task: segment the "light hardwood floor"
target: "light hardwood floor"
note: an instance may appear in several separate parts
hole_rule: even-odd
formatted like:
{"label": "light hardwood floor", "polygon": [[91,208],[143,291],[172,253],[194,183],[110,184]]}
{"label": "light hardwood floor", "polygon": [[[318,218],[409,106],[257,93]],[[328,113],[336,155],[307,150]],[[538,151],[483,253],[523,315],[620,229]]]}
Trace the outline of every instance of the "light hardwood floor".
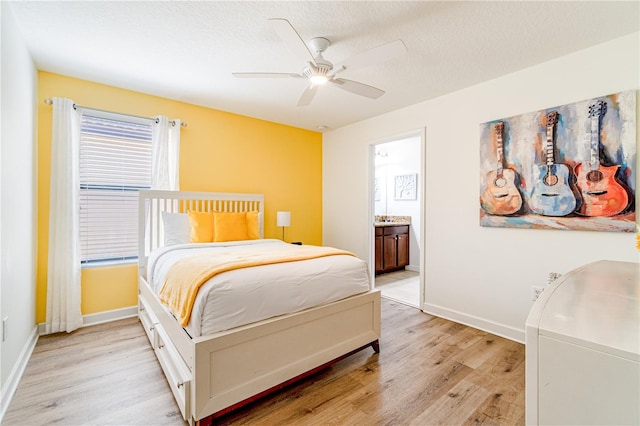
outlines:
{"label": "light hardwood floor", "polygon": [[[524,425],[524,346],[478,330],[425,314],[414,308],[383,298],[382,307],[383,326],[380,355],[368,348],[301,382],[219,419],[217,424],[304,425],[340,424],[345,425],[461,425],[465,424]],[[184,425],[166,382],[142,329],[135,318],[84,328],[73,333],[41,337],[2,425]]]}

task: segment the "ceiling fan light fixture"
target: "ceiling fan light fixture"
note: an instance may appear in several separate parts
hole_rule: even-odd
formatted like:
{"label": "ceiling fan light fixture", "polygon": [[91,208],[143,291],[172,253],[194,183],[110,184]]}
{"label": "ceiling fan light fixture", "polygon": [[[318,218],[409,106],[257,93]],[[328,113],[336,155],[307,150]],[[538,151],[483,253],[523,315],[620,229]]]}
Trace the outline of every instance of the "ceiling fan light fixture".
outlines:
{"label": "ceiling fan light fixture", "polygon": [[326,75],[318,74],[314,74],[316,75],[312,75],[309,79],[312,84],[317,85],[321,85],[325,84],[328,80],[327,76]]}
{"label": "ceiling fan light fixture", "polygon": [[330,64],[328,66],[323,64],[318,66],[313,66],[315,65],[309,63],[307,68],[302,72],[310,81],[312,85],[322,85],[326,83],[329,79],[328,74],[331,71],[332,67]]}

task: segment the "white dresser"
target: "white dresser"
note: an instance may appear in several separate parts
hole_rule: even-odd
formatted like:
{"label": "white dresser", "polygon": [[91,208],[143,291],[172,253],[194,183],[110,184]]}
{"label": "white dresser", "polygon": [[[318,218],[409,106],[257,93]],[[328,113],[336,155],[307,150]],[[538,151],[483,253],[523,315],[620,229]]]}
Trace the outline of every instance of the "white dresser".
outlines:
{"label": "white dresser", "polygon": [[640,264],[628,262],[598,261],[571,271],[548,286],[532,307],[526,323],[526,420],[528,425],[640,425]]}

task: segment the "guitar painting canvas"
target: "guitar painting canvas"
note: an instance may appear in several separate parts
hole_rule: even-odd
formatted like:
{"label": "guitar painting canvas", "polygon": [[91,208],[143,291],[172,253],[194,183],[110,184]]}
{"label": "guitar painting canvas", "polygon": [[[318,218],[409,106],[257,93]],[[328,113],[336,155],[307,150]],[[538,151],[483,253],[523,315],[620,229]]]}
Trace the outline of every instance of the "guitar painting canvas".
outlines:
{"label": "guitar painting canvas", "polygon": [[[511,117],[494,120],[480,125],[480,222],[481,226],[544,229],[585,230],[620,232],[635,232],[636,211],[635,207],[637,138],[636,133],[636,91],[627,91]],[[517,201],[516,192],[522,202],[516,211]]]}

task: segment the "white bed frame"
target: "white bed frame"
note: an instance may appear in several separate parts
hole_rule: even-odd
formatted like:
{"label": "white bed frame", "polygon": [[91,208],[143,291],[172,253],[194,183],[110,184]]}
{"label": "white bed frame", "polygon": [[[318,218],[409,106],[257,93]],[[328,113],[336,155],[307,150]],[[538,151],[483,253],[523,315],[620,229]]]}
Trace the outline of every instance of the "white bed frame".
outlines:
{"label": "white bed frame", "polygon": [[378,340],[380,336],[380,293],[376,290],[296,313],[277,317],[207,336],[191,338],[157,299],[145,279],[148,253],[154,249],[162,246],[163,234],[161,215],[162,211],[183,212],[187,210],[210,211],[264,211],[264,196],[256,194],[208,193],[146,190],[139,194],[139,316],[185,420],[192,424],[206,425],[217,417],[323,368],[332,363],[368,346],[378,352]]}

